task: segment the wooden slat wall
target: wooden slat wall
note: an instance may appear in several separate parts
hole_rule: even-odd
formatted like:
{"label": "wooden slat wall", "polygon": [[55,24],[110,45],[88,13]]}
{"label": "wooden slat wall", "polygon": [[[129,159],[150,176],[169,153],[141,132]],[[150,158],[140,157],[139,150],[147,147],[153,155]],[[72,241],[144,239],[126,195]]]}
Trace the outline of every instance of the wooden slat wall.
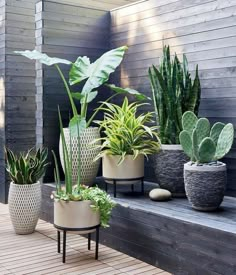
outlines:
{"label": "wooden slat wall", "polygon": [[[130,86],[139,90],[150,96],[150,85],[147,75],[148,67],[153,64],[158,64],[158,60],[162,53],[162,48],[163,42],[170,45],[173,52],[175,52],[181,57],[184,52],[189,60],[190,71],[198,64],[199,65],[202,89],[202,97],[200,115],[208,117],[212,122],[219,121],[236,123],[236,39],[235,35],[236,31],[236,4],[235,0],[222,1],[218,0],[149,0],[149,1],[112,11],[111,16],[112,23],[111,30],[111,46],[114,47],[126,44],[129,46],[129,50],[122,65],[121,72],[121,84],[124,86]],[[230,193],[236,195],[236,147],[235,145],[225,160],[228,165],[228,189]],[[151,171],[149,168],[150,177],[153,177]]]}
{"label": "wooden slat wall", "polygon": [[0,3],[0,18],[1,24],[0,31],[1,39],[0,37],[1,83],[0,99],[1,101],[1,131],[0,168],[1,183],[0,192],[0,200],[5,202],[7,197],[7,186],[5,176],[5,162],[3,153],[3,149],[5,145],[17,152],[27,150],[35,145],[36,136],[35,133],[35,67],[33,63],[20,56],[16,56],[12,51],[17,50],[34,49],[35,45],[35,25],[34,18],[35,0],[2,0]]}
{"label": "wooden slat wall", "polygon": [[28,150],[30,148],[35,145],[36,136],[35,133],[35,67],[33,62],[23,57],[14,55],[15,50],[35,49],[35,36],[34,32],[35,26],[34,16],[35,10],[35,4],[36,0],[23,0],[19,1],[13,0],[6,0],[6,12],[5,47],[6,54],[5,57],[5,78],[6,100],[6,142],[13,150],[20,151]]}
{"label": "wooden slat wall", "polygon": [[0,201],[5,202],[6,193],[5,176],[5,163],[4,155],[5,133],[5,88],[4,84],[5,78],[5,1],[1,1],[0,4],[0,58]]}
{"label": "wooden slat wall", "polygon": [[[54,1],[50,1],[45,0],[37,2],[36,15],[36,41],[38,50],[48,54],[48,55],[67,59],[74,62],[78,56],[87,55],[93,62],[110,47],[109,35],[110,21],[110,15],[107,11],[96,9],[82,7],[78,1],[70,1],[69,5],[66,0]],[[62,82],[55,67],[49,67],[36,64],[37,72],[36,82],[37,90],[37,146],[43,145],[58,152],[59,134],[57,106],[59,105],[64,121],[65,128],[67,127],[69,117],[71,114],[69,100]],[[48,169],[48,173],[45,178],[46,182],[53,180],[52,175],[52,169]],[[60,65],[67,79],[69,66],[65,65]],[[74,92],[80,88],[73,87]]]}

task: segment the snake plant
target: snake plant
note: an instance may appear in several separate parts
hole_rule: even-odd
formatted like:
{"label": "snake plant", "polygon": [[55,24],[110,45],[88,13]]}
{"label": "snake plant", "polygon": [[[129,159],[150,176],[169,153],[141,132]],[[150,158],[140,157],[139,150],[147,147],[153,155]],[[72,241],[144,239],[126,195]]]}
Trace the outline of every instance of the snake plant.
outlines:
{"label": "snake plant", "polygon": [[101,149],[101,151],[94,160],[101,158],[106,154],[121,156],[120,157],[118,164],[122,163],[126,155],[132,155],[134,159],[139,155],[142,154],[146,156],[158,152],[160,147],[160,142],[157,133],[157,126],[147,126],[152,123],[153,113],[151,112],[143,113],[139,115],[137,113],[140,107],[147,103],[140,103],[134,102],[129,104],[127,97],[126,96],[121,107],[115,104],[105,102],[105,107],[101,108],[104,112],[104,120],[100,121],[95,121],[104,132],[105,136],[94,141],[94,143],[101,140],[101,145],[95,146]]}
{"label": "snake plant", "polygon": [[198,66],[196,67],[194,80],[193,81],[188,70],[188,62],[186,56],[183,54],[183,63],[181,64],[176,54],[172,60],[169,46],[164,46],[163,51],[163,55],[158,69],[154,64],[149,70],[149,76],[153,95],[153,99],[157,121],[160,127],[160,139],[163,144],[179,144],[179,134],[182,130],[182,116],[185,111],[193,111],[197,116],[200,100],[200,95],[201,91],[200,82],[198,74]]}
{"label": "snake plant", "polygon": [[8,148],[5,149],[6,161],[6,169],[9,174],[11,180],[16,184],[33,184],[37,182],[45,173],[46,169],[49,164],[47,161],[48,151],[46,148],[42,149],[39,149],[35,152],[33,152],[33,148],[26,153],[22,153],[18,155],[15,154]]}

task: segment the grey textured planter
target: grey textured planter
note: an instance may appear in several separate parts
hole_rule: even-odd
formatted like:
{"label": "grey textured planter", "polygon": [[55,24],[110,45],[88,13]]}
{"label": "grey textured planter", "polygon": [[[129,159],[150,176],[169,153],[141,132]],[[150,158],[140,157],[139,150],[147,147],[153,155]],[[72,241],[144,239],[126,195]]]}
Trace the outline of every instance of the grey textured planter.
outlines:
{"label": "grey textured planter", "polygon": [[156,179],[161,188],[169,190],[172,194],[173,197],[185,197],[184,181],[183,174],[184,165],[189,159],[185,154],[182,149],[181,145],[162,145],[162,149],[160,153],[152,156],[154,164],[154,170]]}
{"label": "grey textured planter", "polygon": [[223,162],[218,162],[219,166],[212,166],[208,165],[198,166],[195,164],[191,165],[191,162],[189,162],[184,165],[184,177],[186,194],[189,201],[194,209],[201,211],[213,211],[217,209],[223,201],[227,179],[226,164],[222,163]]}

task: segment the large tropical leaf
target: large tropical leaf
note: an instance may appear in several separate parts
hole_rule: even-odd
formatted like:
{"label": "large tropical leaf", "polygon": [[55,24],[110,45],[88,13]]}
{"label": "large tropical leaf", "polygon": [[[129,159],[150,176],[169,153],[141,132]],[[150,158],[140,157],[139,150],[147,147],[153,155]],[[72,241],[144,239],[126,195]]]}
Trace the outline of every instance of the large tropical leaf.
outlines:
{"label": "large tropical leaf", "polygon": [[84,131],[86,127],[86,122],[85,118],[84,118],[79,115],[78,115],[76,116],[75,116],[70,120],[69,124],[70,132],[72,137],[78,137],[78,135],[81,136]]}
{"label": "large tropical leaf", "polygon": [[134,96],[137,100],[145,100],[149,99],[150,101],[150,98],[143,94],[142,94],[136,90],[129,88],[123,88],[116,86],[113,84],[106,84],[107,88],[108,87],[115,92],[121,94],[130,94]]}
{"label": "large tropical leaf", "polygon": [[13,51],[16,53],[26,57],[30,59],[37,60],[41,63],[50,66],[56,64],[68,64],[68,65],[72,63],[72,62],[65,59],[62,59],[53,57],[49,57],[47,54],[39,52],[40,51],[35,50],[31,51],[30,50],[26,50],[24,51]]}
{"label": "large tropical leaf", "polygon": [[[87,59],[83,58],[78,59],[73,65],[71,69],[69,74],[70,78],[69,82],[72,85],[79,83],[83,79],[88,78],[83,88],[82,93],[86,94],[90,93],[93,89],[97,88],[106,82],[109,78],[110,74],[114,72],[115,70],[120,64],[123,58],[125,51],[128,49],[126,45],[121,47],[117,48],[107,52],[98,59],[93,63],[89,64]],[[83,60],[83,67],[81,65]]]}

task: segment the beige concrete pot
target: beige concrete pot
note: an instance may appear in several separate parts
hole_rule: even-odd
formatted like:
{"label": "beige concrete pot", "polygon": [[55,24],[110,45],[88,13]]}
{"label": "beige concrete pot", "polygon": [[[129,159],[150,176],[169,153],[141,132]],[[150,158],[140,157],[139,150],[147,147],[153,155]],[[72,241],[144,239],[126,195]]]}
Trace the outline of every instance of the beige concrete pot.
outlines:
{"label": "beige concrete pot", "polygon": [[[85,129],[83,133],[80,138],[81,150],[81,183],[87,185],[92,185],[97,175],[100,163],[100,160],[93,162],[94,159],[100,151],[100,149],[93,149],[89,148],[89,144],[95,139],[100,138],[100,133],[98,127],[90,127]],[[77,160],[78,152],[78,142],[77,138],[71,138],[72,146],[72,176],[73,184],[77,184],[78,172],[78,158]],[[70,145],[69,147],[70,141],[70,133],[69,128],[63,128],[67,147],[69,151]],[[63,158],[62,143],[60,138],[59,149],[60,158],[63,170],[64,170],[64,163]]]}
{"label": "beige concrete pot", "polygon": [[[88,200],[84,201],[71,201],[55,200],[54,203],[54,223],[56,226],[68,228],[83,228],[92,227],[100,224],[100,213],[96,211],[93,211],[91,207],[92,202]],[[94,229],[90,230],[77,232],[77,234],[86,234],[95,231]]]}
{"label": "beige concrete pot", "polygon": [[[133,156],[129,155],[126,156],[124,161],[119,165],[117,165],[119,160],[120,156],[112,155],[105,155],[102,160],[103,176],[103,177],[107,178],[116,179],[126,179],[139,178],[144,176],[144,155],[139,155],[134,161]],[[117,184],[132,184],[136,183],[136,181],[118,181]],[[108,181],[108,180],[105,182],[112,183],[112,181]]]}
{"label": "beige concrete pot", "polygon": [[9,211],[11,220],[16,234],[29,234],[33,233],[37,224],[39,217],[41,205],[41,186],[40,182],[32,184],[16,184],[11,181],[10,186],[8,199]]}

